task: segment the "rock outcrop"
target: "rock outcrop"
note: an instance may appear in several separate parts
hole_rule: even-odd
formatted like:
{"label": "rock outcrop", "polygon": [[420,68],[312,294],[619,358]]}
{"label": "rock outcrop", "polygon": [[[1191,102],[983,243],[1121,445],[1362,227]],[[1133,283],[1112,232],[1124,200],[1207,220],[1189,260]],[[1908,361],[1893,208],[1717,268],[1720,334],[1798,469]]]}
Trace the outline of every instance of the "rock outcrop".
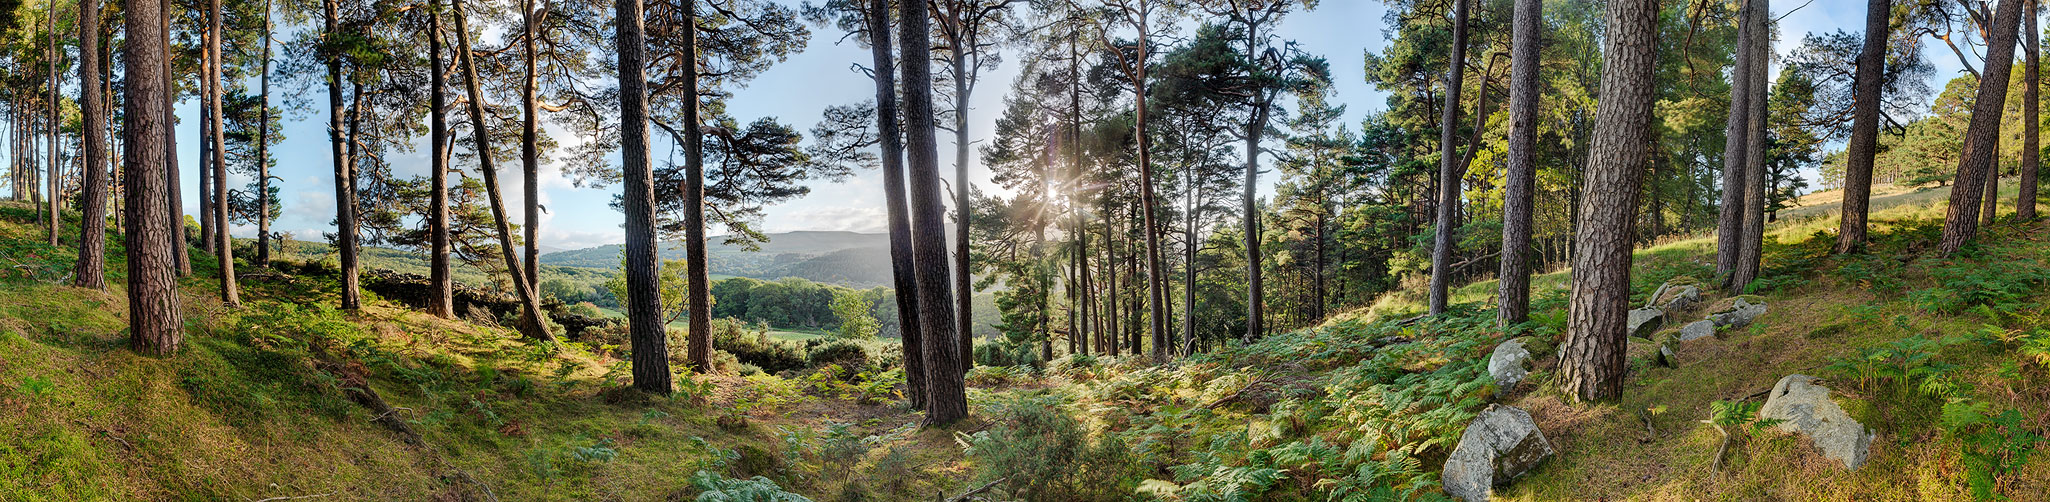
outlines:
{"label": "rock outcrop", "polygon": [[1663,326],[1664,312],[1656,308],[1642,308],[1629,311],[1627,324],[1629,336],[1641,338],[1648,338]]}
{"label": "rock outcrop", "polygon": [[1709,320],[1701,320],[1685,325],[1680,329],[1678,337],[1679,341],[1685,342],[1711,337],[1716,333],[1716,322]]}
{"label": "rock outcrop", "polygon": [[1527,472],[1554,453],[1552,447],[1537,428],[1529,414],[1521,409],[1499,405],[1490,405],[1477,416],[1466,429],[1459,444],[1446,461],[1441,478],[1443,489],[1448,495],[1471,502],[1484,502],[1492,496],[1493,488]]}
{"label": "rock outcrop", "polygon": [[1807,436],[1826,457],[1839,462],[1849,469],[1855,470],[1866,461],[1874,433],[1850,417],[1830,397],[1830,390],[1818,384],[1816,378],[1794,373],[1779,380],[1758,412],[1758,418],[1762,420],[1782,420],[1776,427],[1783,432],[1798,433]]}
{"label": "rock outcrop", "polygon": [[1763,302],[1754,304],[1747,301],[1742,297],[1733,299],[1731,308],[1708,316],[1709,320],[1713,321],[1716,327],[1730,327],[1739,328],[1747,326],[1759,316],[1767,312],[1767,306]]}
{"label": "rock outcrop", "polygon": [[1498,388],[1505,391],[1514,387],[1528,375],[1526,367],[1531,356],[1520,340],[1512,339],[1501,343],[1494,350],[1488,362],[1488,371]]}

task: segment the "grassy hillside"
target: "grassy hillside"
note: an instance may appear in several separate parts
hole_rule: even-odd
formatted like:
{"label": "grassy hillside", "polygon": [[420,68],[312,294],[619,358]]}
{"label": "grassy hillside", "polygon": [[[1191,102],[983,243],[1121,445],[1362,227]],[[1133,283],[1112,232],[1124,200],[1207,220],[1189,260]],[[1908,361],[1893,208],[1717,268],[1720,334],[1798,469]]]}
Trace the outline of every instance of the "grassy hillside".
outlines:
{"label": "grassy hillside", "polygon": [[[375,300],[359,313],[334,313],[332,279],[249,280],[245,309],[227,310],[213,303],[205,264],[185,284],[189,348],[172,358],[142,358],[124,349],[121,296],[58,285],[71,251],[43,247],[25,206],[0,204],[0,288],[0,435],[0,500],[205,500],[320,495],[336,500],[690,500],[710,493],[787,490],[819,500],[929,500],[976,491],[1007,500],[1442,500],[1437,471],[1469,420],[1490,401],[1528,409],[1559,454],[1496,493],[1504,500],[2049,500],[2050,468],[2040,436],[2050,435],[2050,267],[2050,224],[2003,222],[1986,229],[1979,244],[1952,258],[1934,253],[1942,198],[1920,195],[1876,211],[1875,244],[1865,256],[1830,257],[1832,218],[1785,218],[1771,230],[1755,298],[1771,308],[1750,327],[1679,345],[1674,368],[1658,365],[1638,339],[1621,401],[1577,404],[1553,389],[1555,348],[1564,328],[1567,271],[1536,277],[1533,321],[1508,334],[1492,325],[1492,281],[1460,287],[1451,314],[1408,322],[1416,297],[1401,294],[1317,326],[1157,367],[1140,358],[1065,356],[1040,369],[979,367],[968,374],[973,419],[946,429],[923,429],[895,396],[889,344],[870,344],[865,363],[838,363],[777,375],[685,377],[675,398],[648,398],[626,390],[617,346],[603,341],[534,346],[503,330],[435,319]],[[1775,380],[1791,372],[1820,376],[1852,417],[1877,432],[1869,463],[1853,472],[1831,464],[1803,437],[1737,427],[1718,471],[1715,458],[1724,436],[1704,421],[1728,403],[1756,403]],[[1668,279],[1711,275],[1712,242],[1695,237],[1639,250],[1631,292],[1638,303]],[[1538,361],[1529,380],[1515,389],[1496,389],[1484,368],[1491,348],[1512,336],[1526,337]],[[371,389],[388,405],[381,413],[355,389]]]}
{"label": "grassy hillside", "polygon": [[[828,231],[803,231],[773,234],[755,250],[727,243],[721,238],[713,237],[707,251],[711,269],[718,274],[771,280],[786,277],[797,277],[818,282],[860,288],[889,285],[887,235]],[[621,245],[613,244],[591,248],[547,253],[540,257],[543,264],[562,266],[612,270],[619,268]],[[684,248],[681,242],[666,242],[661,245],[660,257],[667,260],[684,259]]]}

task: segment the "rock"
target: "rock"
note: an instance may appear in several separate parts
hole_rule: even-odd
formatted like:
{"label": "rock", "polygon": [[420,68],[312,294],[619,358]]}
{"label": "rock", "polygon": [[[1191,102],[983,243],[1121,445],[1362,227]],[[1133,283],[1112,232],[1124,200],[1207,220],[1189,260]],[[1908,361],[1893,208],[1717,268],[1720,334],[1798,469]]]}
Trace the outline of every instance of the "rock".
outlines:
{"label": "rock", "polygon": [[1711,315],[1707,318],[1719,327],[1735,327],[1739,328],[1747,326],[1757,317],[1767,312],[1767,306],[1763,303],[1753,304],[1740,297],[1733,300],[1731,309]]}
{"label": "rock", "polygon": [[1647,338],[1662,327],[1664,312],[1656,308],[1643,308],[1629,311],[1628,316],[1628,331],[1630,337]]}
{"label": "rock", "polygon": [[1830,390],[1816,383],[1816,378],[1794,373],[1779,380],[1758,412],[1758,418],[1784,420],[1775,427],[1784,432],[1798,433],[1808,436],[1825,457],[1838,461],[1853,471],[1866,461],[1874,433],[1847,415],[1830,397]]}
{"label": "rock", "polygon": [[1659,306],[1663,311],[1672,312],[1687,309],[1701,299],[1700,289],[1691,285],[1685,285],[1668,290],[1664,298],[1654,298],[1655,301],[1662,301]]}
{"label": "rock", "polygon": [[1445,462],[1441,477],[1442,487],[1448,495],[1471,502],[1482,502],[1491,498],[1493,486],[1502,485],[1528,471],[1553,454],[1552,447],[1535,425],[1529,414],[1521,409],[1499,405],[1489,405],[1469,424],[1456,448]]}
{"label": "rock", "polygon": [[1667,343],[1659,345],[1658,362],[1662,365],[1673,368],[1677,368],[1677,360],[1673,343]]}
{"label": "rock", "polygon": [[1515,387],[1529,372],[1524,368],[1531,356],[1520,340],[1512,339],[1499,344],[1494,350],[1488,362],[1488,371],[1499,389],[1505,390]]}
{"label": "rock", "polygon": [[1678,339],[1683,342],[1692,341],[1713,336],[1716,331],[1716,322],[1709,320],[1701,320],[1685,325],[1680,329]]}

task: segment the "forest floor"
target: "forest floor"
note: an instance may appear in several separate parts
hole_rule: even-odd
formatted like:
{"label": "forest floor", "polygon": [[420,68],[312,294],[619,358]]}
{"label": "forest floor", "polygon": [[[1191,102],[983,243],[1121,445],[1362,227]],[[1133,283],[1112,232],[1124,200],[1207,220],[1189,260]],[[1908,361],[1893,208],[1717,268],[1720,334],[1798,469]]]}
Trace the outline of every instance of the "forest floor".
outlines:
{"label": "forest floor", "polygon": [[[945,428],[924,428],[879,375],[833,366],[777,375],[681,377],[674,397],[648,397],[624,389],[627,369],[611,347],[586,343],[532,344],[503,328],[437,319],[369,296],[362,312],[336,312],[334,280],[318,274],[246,276],[240,310],[218,304],[214,267],[194,251],[194,276],[183,280],[188,348],[171,358],[141,357],[127,350],[120,241],[111,240],[109,293],[64,286],[75,251],[43,245],[29,205],[0,202],[0,437],[0,500],[250,500],[303,495],[325,500],[688,500],[712,493],[799,493],[817,500],[930,500],[974,491],[1020,500],[1437,500],[1439,466],[1477,410],[1494,401],[1528,409],[1559,454],[1496,494],[1508,500],[2046,500],[2050,469],[2038,437],[2050,432],[2050,225],[2004,221],[1985,230],[1978,245],[1952,258],[1935,253],[1943,198],[1928,191],[1882,191],[1875,211],[1875,244],[1864,256],[1829,256],[1834,221],[1824,194],[1773,227],[1754,294],[1771,306],[1751,327],[1680,345],[1675,368],[1635,356],[1621,401],[1583,405],[1552,391],[1552,350],[1563,333],[1566,271],[1535,277],[1532,321],[1511,331],[1532,341],[1536,371],[1517,389],[1496,389],[1484,366],[1493,346],[1510,336],[1492,325],[1492,280],[1459,288],[1451,314],[1411,321],[1417,298],[1399,293],[1318,326],[1157,366],[1136,357],[1062,357],[1043,369],[978,367],[969,376],[973,419]],[[1706,420],[1717,403],[1748,402],[1791,372],[1820,376],[1851,416],[1876,432],[1869,463],[1852,472],[1823,459],[1804,437],[1738,427],[1721,471],[1713,467],[1722,436]],[[1666,241],[1638,252],[1631,291],[1638,304],[1669,279],[1712,275],[1712,240],[1692,237]],[[367,388],[389,406],[364,405]]]}

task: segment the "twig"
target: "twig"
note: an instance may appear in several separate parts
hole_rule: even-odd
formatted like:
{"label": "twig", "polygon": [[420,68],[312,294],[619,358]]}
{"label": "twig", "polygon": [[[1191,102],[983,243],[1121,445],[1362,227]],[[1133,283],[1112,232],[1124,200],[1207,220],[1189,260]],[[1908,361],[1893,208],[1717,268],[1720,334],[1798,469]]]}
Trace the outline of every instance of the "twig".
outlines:
{"label": "twig", "polygon": [[1730,433],[1719,424],[1711,424],[1722,434],[1723,439],[1718,448],[1713,466],[1714,471],[1719,472],[1722,470],[1724,456],[1731,439]]}
{"label": "twig", "polygon": [[267,498],[258,500],[254,502],[267,502],[316,498],[322,498],[331,496],[335,494],[335,492],[328,492],[330,493],[321,494],[298,496],[286,496]]}
{"label": "twig", "polygon": [[980,487],[945,500],[948,502],[964,502],[973,496],[990,490],[999,484],[1008,480],[1008,477],[1004,477],[992,481]]}

